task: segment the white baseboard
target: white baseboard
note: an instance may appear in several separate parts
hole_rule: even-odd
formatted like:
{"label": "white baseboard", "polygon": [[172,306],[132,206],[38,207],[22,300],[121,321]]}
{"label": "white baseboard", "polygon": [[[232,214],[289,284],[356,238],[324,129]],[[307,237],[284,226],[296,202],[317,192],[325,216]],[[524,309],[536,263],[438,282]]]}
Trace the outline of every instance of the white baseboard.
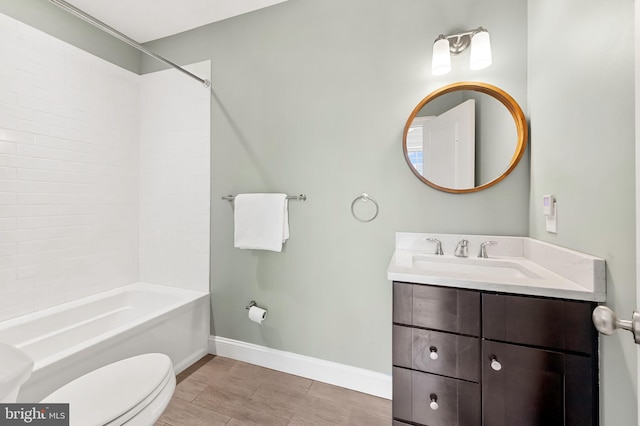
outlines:
{"label": "white baseboard", "polygon": [[245,362],[334,385],[388,399],[392,397],[392,384],[391,375],[381,373],[284,351],[221,337],[209,336],[209,353]]}

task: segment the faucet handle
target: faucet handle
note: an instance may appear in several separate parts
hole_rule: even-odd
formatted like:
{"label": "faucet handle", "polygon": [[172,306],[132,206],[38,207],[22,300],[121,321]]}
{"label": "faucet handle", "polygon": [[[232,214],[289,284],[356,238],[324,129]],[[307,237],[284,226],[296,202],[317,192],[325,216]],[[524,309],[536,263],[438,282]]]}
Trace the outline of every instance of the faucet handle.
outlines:
{"label": "faucet handle", "polygon": [[478,255],[479,258],[488,258],[487,252],[486,250],[486,246],[490,245],[494,245],[498,243],[495,241],[485,241],[480,244],[480,251]]}
{"label": "faucet handle", "polygon": [[426,238],[427,241],[434,242],[436,243],[436,250],[434,254],[439,255],[443,255],[442,245],[440,240],[433,238]]}

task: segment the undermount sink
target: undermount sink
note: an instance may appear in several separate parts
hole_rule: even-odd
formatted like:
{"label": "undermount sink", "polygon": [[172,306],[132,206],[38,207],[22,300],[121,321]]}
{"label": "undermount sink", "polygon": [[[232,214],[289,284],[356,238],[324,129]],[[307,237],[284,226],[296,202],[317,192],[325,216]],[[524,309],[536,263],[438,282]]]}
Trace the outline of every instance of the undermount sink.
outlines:
{"label": "undermount sink", "polygon": [[[397,232],[396,237],[396,246],[387,270],[387,278],[393,281],[518,294],[600,302],[606,300],[606,272],[604,259],[526,237],[516,237],[489,235],[433,234]],[[456,257],[456,248],[463,239],[468,243],[468,257]],[[489,258],[477,257],[485,251]],[[495,242],[487,247],[487,242]],[[441,256],[437,251],[445,252]]]}
{"label": "undermount sink", "polygon": [[424,255],[413,255],[413,266],[426,274],[442,276],[450,276],[452,273],[468,275],[470,279],[475,276],[480,279],[493,278],[515,278],[542,279],[542,277],[521,263],[515,260],[472,258],[464,258],[444,256]]}

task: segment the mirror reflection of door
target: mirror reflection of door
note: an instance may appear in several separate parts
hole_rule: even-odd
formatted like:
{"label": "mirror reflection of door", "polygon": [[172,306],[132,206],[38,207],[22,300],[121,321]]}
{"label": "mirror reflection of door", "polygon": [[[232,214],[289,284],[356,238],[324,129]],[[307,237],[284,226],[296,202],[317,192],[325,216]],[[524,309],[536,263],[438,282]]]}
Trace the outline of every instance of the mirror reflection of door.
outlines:
{"label": "mirror reflection of door", "polygon": [[[403,134],[403,149],[405,158],[411,170],[422,182],[439,190],[454,193],[474,192],[493,186],[502,180],[514,169],[525,152],[528,136],[528,128],[525,116],[518,104],[509,94],[498,88],[486,83],[460,82],[444,86],[427,95],[414,109],[407,120]],[[447,140],[444,145],[435,145],[436,134],[444,134]],[[471,99],[474,104],[475,112],[465,111],[465,106],[460,106]],[[458,105],[461,109],[461,117],[449,121],[448,114],[455,115]],[[468,136],[469,142],[476,142],[468,145],[469,150],[464,151],[461,142]],[[475,161],[472,165],[462,166],[464,159]],[[457,146],[446,142],[457,139]],[[458,149],[453,153],[444,148]],[[445,158],[438,157],[444,151]],[[463,125],[468,118],[469,126]],[[431,121],[437,117],[433,123],[424,124]]]}
{"label": "mirror reflection of door", "polygon": [[437,116],[416,117],[410,127],[407,143],[408,155],[415,169],[427,179],[449,188],[458,189],[470,188],[475,186],[475,101],[470,99],[452,108]]}

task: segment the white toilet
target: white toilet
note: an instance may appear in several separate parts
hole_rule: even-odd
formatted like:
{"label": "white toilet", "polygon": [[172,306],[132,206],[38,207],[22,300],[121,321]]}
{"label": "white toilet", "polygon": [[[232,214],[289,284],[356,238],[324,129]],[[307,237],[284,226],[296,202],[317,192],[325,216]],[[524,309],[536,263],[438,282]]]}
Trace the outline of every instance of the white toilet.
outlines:
{"label": "white toilet", "polygon": [[[168,404],[175,389],[176,381],[171,360],[166,354],[150,353],[129,358],[113,363],[93,371],[66,384],[43,399],[40,403],[69,403],[70,419],[70,426],[84,426],[121,425],[126,422],[127,426],[131,425],[150,426],[158,419]],[[0,403],[8,403],[15,402],[20,388],[30,377],[33,367],[33,360],[23,352],[10,345],[0,343]]]}

